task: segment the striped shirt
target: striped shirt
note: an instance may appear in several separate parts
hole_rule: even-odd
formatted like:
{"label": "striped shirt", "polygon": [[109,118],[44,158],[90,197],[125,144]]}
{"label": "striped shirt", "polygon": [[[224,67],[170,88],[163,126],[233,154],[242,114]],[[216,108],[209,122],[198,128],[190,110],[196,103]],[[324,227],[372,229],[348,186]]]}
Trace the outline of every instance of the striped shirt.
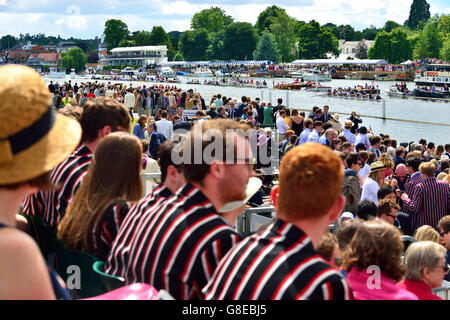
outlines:
{"label": "striped shirt", "polygon": [[186,300],[197,299],[201,297],[201,290],[209,280],[220,260],[240,239],[236,232],[217,212],[214,206],[199,189],[187,183],[176,194],[160,204],[151,206],[143,212],[130,245],[127,264],[124,277],[127,284],[139,282],[151,284],[158,290],[165,289],[177,300]]}
{"label": "striped shirt", "polygon": [[138,235],[137,231],[140,227],[141,221],[145,216],[146,212],[150,212],[153,208],[165,201],[168,197],[172,196],[172,193],[165,185],[161,184],[153,190],[154,191],[134,204],[130,209],[121,226],[116,237],[111,246],[105,269],[106,273],[124,278],[128,266],[130,250]]}
{"label": "striped shirt", "polygon": [[[418,172],[413,173],[409,179],[405,184],[405,193],[410,197],[412,197],[415,188],[417,184],[423,182],[422,175],[421,177],[420,171],[416,171]],[[402,212],[406,213],[406,214],[410,215],[413,213],[411,209],[410,211],[409,208],[403,205],[402,208]]]}
{"label": "striped shirt", "polygon": [[64,215],[67,208],[73,197],[80,186],[87,172],[88,168],[93,156],[92,152],[84,145],[80,145],[66,160],[50,171],[50,181],[59,188],[49,191],[40,191],[34,195],[27,196],[24,202],[24,207],[23,211],[25,214],[42,216],[48,225],[55,228]]}
{"label": "striped shirt", "polygon": [[444,216],[450,214],[450,186],[447,182],[438,180],[434,177],[429,177],[417,184],[411,197],[404,200],[403,203],[404,207],[408,209],[411,213],[411,218],[414,230],[415,229],[423,225],[429,225],[436,229],[440,219]]}
{"label": "striped shirt", "polygon": [[281,220],[277,220],[269,226],[260,234],[252,235],[241,242],[228,253],[221,261],[212,278],[202,291],[206,300],[289,300],[293,299],[300,300],[308,299],[313,300],[352,299],[351,289],[343,276],[327,264],[324,259],[316,253],[310,239],[305,233],[294,225]]}
{"label": "striped shirt", "polygon": [[116,201],[107,208],[101,220],[100,225],[96,224],[93,229],[91,236],[92,236],[93,250],[94,250],[93,254],[101,260],[105,261],[108,256],[112,244],[117,235],[124,220],[128,213],[129,209],[129,205],[126,201],[122,200]]}

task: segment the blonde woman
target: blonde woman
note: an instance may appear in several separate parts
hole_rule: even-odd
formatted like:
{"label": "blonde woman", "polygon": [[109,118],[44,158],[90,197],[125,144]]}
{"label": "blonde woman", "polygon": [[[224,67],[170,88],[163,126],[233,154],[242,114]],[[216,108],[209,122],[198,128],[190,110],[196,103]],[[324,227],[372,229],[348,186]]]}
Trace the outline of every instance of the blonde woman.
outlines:
{"label": "blonde woman", "polygon": [[377,161],[370,164],[371,171],[369,175],[366,179],[363,184],[362,192],[360,202],[366,199],[371,201],[376,204],[378,204],[378,198],[377,194],[383,182],[383,178],[384,166],[381,161]]}
{"label": "blonde woman", "polygon": [[443,300],[432,293],[432,289],[440,287],[444,277],[448,272],[448,266],[445,259],[446,254],[446,250],[443,246],[431,241],[423,241],[411,244],[406,251],[405,256],[405,263],[407,270],[405,279],[399,282],[397,286],[415,294],[420,300]]}
{"label": "blonde woman", "polygon": [[438,232],[435,229],[428,225],[423,225],[417,229],[414,235],[414,236],[417,240],[418,241],[432,241],[438,243],[439,243],[440,236]]}
{"label": "blonde woman", "polygon": [[388,153],[382,153],[379,158],[379,161],[382,162],[383,165],[385,169],[384,168],[383,175],[383,179],[384,179],[389,176],[392,175],[395,165],[393,161]]}

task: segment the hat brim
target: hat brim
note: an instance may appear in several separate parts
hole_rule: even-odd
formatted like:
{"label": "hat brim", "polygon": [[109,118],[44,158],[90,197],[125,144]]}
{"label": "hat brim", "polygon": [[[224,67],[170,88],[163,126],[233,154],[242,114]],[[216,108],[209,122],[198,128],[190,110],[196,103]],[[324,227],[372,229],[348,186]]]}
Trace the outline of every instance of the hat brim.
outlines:
{"label": "hat brim", "polygon": [[49,171],[68,157],[78,145],[80,141],[82,132],[80,125],[77,121],[61,114],[55,114],[55,122],[53,127],[48,134],[30,147],[14,156],[14,160],[9,163],[0,164],[0,184],[5,185],[23,182],[37,177]]}
{"label": "hat brim", "polygon": [[259,178],[255,177],[251,177],[248,182],[246,189],[246,198],[243,200],[229,202],[224,205],[218,212],[221,213],[229,212],[237,209],[248,202],[251,197],[260,189],[262,185],[262,181]]}

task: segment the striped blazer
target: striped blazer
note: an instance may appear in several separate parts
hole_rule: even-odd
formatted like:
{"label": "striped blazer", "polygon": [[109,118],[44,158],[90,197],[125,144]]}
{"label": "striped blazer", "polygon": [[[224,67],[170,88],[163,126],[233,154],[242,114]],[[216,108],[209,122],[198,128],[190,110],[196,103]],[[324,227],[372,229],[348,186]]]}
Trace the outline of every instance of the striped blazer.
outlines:
{"label": "striped blazer", "polygon": [[199,189],[188,183],[173,196],[160,203],[141,209],[142,215],[139,222],[135,227],[133,238],[130,242],[124,277],[127,284],[139,282],[151,284],[158,290],[165,289],[177,300],[188,300],[201,298],[201,290],[209,280],[220,260],[240,239],[236,232],[217,212],[214,206]]}
{"label": "striped blazer", "polygon": [[67,208],[81,184],[87,172],[90,163],[93,157],[93,153],[84,145],[80,145],[66,160],[50,171],[50,181],[59,188],[49,191],[40,191],[34,195],[30,195],[25,198],[23,212],[28,215],[33,215],[42,216],[49,226],[56,229],[57,225],[64,215]]}
{"label": "striped blazer", "polygon": [[412,196],[408,194],[409,198],[406,198],[403,202],[404,207],[410,212],[413,228],[416,229],[423,225],[429,225],[436,229],[439,221],[443,216],[450,214],[450,186],[447,182],[438,180],[434,177],[430,177],[415,186]]}
{"label": "striped blazer", "polygon": [[350,287],[342,275],[327,264],[324,259],[316,253],[310,239],[305,233],[294,225],[278,219],[258,235],[253,235],[243,240],[222,259],[213,276],[202,292],[206,300],[307,300],[351,299],[352,295]]}

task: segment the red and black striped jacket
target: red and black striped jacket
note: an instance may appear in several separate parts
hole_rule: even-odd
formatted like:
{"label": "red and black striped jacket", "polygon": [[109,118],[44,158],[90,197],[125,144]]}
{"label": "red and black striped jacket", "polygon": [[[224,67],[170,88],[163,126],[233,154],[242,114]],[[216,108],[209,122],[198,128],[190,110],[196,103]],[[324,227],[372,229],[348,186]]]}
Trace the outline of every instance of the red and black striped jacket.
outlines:
{"label": "red and black striped jacket", "polygon": [[[177,300],[184,300],[197,299],[201,297],[201,289],[207,284],[220,260],[240,239],[236,232],[217,212],[214,206],[199,189],[189,184],[187,184],[174,195],[161,203],[145,205],[140,209],[139,223],[134,226],[135,230],[132,238],[128,244],[129,248],[123,276],[127,284],[141,282],[150,284],[158,290],[163,289],[167,291]],[[115,258],[111,256],[108,260],[110,262]],[[108,273],[113,269],[108,267]]]}
{"label": "red and black striped jacket", "polygon": [[56,229],[57,225],[64,215],[67,208],[81,184],[86,174],[93,157],[93,153],[84,145],[80,145],[67,159],[50,171],[50,180],[58,188],[51,191],[40,191],[34,195],[30,195],[25,198],[23,212],[28,215],[42,216],[49,226]]}
{"label": "red and black striped jacket", "polygon": [[313,300],[352,299],[351,289],[343,276],[327,264],[324,259],[316,253],[309,237],[301,230],[294,225],[281,220],[277,220],[265,229],[262,233],[253,235],[243,240],[226,255],[217,268],[212,278],[202,291],[206,300],[291,300],[295,299],[302,300],[306,299]]}

